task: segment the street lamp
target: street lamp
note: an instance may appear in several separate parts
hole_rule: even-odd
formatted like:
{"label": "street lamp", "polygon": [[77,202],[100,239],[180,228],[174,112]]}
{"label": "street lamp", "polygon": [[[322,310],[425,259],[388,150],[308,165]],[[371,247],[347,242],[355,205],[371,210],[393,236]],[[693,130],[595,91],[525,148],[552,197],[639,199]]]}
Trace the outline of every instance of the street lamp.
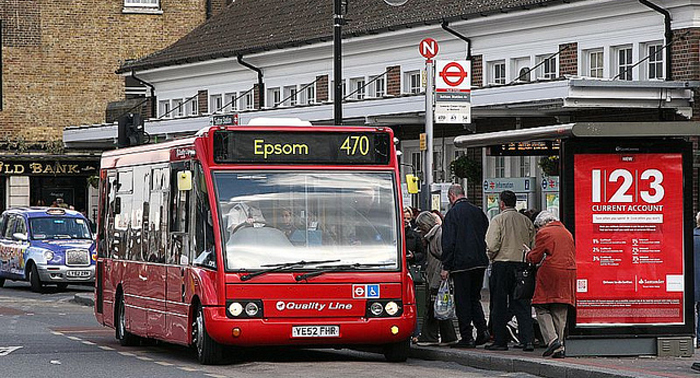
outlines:
{"label": "street lamp", "polygon": [[[349,0],[334,0],[334,59],[334,123],[338,125],[342,124],[343,119],[342,110],[343,85],[342,80],[342,27],[345,23],[343,11],[343,5],[347,6]],[[384,0],[385,3],[392,6],[400,6],[405,4],[409,0]]]}

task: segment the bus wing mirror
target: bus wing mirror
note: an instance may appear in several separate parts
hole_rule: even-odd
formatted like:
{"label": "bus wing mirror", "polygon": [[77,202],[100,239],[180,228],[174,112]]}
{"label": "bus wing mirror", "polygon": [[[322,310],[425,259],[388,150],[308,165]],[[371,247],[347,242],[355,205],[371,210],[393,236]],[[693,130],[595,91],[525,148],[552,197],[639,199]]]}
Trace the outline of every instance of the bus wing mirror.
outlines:
{"label": "bus wing mirror", "polygon": [[179,191],[188,191],[192,189],[192,172],[188,170],[186,171],[179,171],[177,174],[177,186]]}
{"label": "bus wing mirror", "polygon": [[23,233],[15,233],[14,232],[13,237],[15,240],[23,241],[27,241],[28,239],[27,235]]}
{"label": "bus wing mirror", "polygon": [[418,177],[412,174],[407,174],[406,176],[407,188],[409,193],[412,194],[416,194],[419,192],[418,187]]}

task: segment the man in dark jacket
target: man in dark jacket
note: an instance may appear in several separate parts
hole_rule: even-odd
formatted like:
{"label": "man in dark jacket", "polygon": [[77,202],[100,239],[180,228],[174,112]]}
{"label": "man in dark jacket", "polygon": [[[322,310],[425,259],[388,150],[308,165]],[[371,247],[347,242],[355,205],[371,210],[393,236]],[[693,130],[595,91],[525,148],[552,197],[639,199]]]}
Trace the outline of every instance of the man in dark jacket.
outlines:
{"label": "man in dark jacket", "polygon": [[[440,275],[446,280],[451,275],[454,285],[454,292],[457,316],[462,340],[453,347],[464,348],[471,348],[486,343],[490,336],[487,330],[487,326],[481,302],[481,290],[483,283],[484,272],[489,263],[486,251],[485,237],[488,226],[488,220],[485,214],[478,208],[467,201],[463,188],[456,183],[448,189],[448,198],[452,206],[445,217],[443,225],[442,245],[443,249],[442,258],[443,270]],[[474,341],[472,330],[472,322],[477,331],[477,337]]]}

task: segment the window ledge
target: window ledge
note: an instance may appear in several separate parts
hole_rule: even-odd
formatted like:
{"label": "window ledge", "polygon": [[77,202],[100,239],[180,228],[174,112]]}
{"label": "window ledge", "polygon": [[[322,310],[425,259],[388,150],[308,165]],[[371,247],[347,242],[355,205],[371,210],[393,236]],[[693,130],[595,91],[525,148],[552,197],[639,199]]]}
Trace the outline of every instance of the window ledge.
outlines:
{"label": "window ledge", "polygon": [[162,10],[157,8],[139,7],[125,7],[121,10],[123,14],[146,14],[159,15],[164,14]]}

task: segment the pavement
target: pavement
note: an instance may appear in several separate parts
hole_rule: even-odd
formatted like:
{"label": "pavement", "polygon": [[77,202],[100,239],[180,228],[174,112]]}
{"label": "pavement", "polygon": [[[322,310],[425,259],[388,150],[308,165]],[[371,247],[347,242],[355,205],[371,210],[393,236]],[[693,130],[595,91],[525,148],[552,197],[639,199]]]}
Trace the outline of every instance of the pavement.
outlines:
{"label": "pavement", "polygon": [[[617,378],[700,377],[700,372],[692,371],[690,366],[696,361],[696,357],[666,357],[650,356],[628,357],[568,357],[564,359],[545,358],[541,356],[544,349],[539,348],[532,352],[525,352],[519,349],[511,348],[507,351],[487,351],[481,346],[475,349],[461,349],[446,347],[423,347],[412,345],[410,357],[417,359],[451,362],[480,369],[508,372],[522,372],[541,377],[562,378]],[[73,302],[83,305],[94,306],[94,298],[92,293],[75,293]]]}

